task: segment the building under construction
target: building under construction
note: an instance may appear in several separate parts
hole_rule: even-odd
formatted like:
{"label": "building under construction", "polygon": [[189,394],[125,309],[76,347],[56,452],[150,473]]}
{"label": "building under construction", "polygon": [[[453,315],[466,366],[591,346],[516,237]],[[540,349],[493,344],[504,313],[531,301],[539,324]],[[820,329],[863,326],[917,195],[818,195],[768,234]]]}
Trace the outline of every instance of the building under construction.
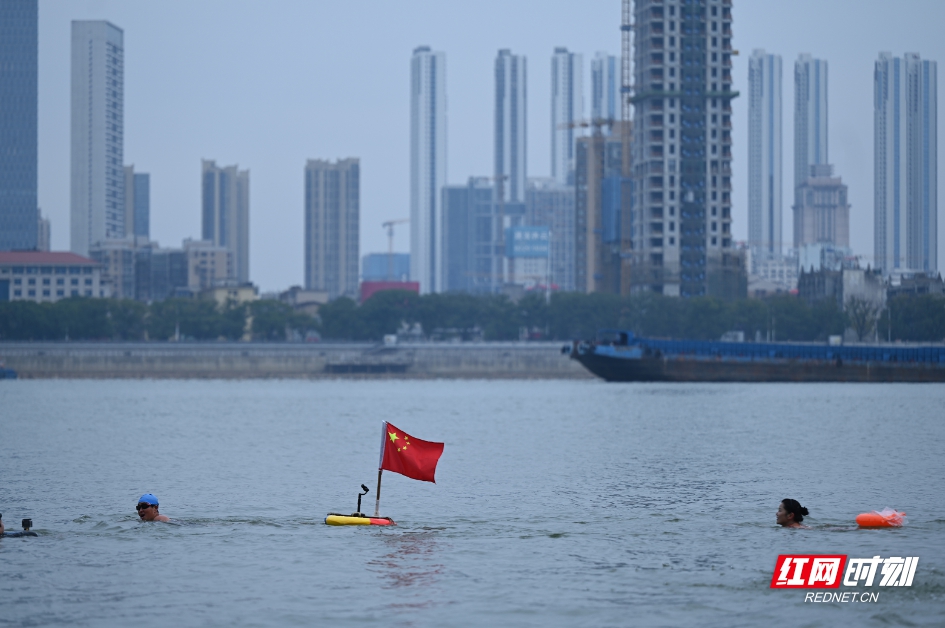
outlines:
{"label": "building under construction", "polygon": [[[605,120],[592,120],[592,135],[577,139],[575,154],[575,275],[575,289],[582,292],[594,292],[621,293],[622,261],[629,249],[629,241],[624,238],[624,225],[629,224],[632,195],[632,182],[629,177],[629,124]],[[611,131],[608,135],[601,131],[606,125]]]}
{"label": "building under construction", "polygon": [[[732,99],[739,95],[732,90],[732,16],[732,0],[635,0],[623,0],[625,100],[633,104],[632,182],[633,201],[629,214],[630,267],[625,288],[633,292],[650,291],[672,296],[712,296],[731,298],[745,295],[747,284],[742,253],[732,247],[731,219]],[[633,33],[633,82],[627,90],[628,34]]]}

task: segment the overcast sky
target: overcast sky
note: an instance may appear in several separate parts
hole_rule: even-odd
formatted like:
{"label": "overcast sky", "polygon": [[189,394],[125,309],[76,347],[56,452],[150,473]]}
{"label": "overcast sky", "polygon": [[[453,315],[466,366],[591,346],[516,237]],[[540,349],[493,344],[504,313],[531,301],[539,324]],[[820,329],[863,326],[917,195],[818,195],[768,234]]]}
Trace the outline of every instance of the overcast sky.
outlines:
{"label": "overcast sky", "polygon": [[[205,158],[251,170],[251,279],[267,292],[303,283],[303,170],[306,159],[357,157],[361,160],[361,253],[387,251],[383,220],[409,217],[409,59],[415,46],[428,45],[447,54],[448,177],[451,184],[492,172],[493,60],[500,47],[528,57],[528,175],[550,175],[550,57],[556,45],[585,54],[585,110],[589,110],[589,62],[597,50],[620,55],[620,0],[358,1],[316,2],[311,0],[221,1],[39,0],[39,205],[52,220],[53,249],[69,249],[70,71],[70,21],[103,18],[125,30],[125,163],[151,174],[151,236],[165,246],[179,246],[182,238],[200,236],[200,159]],[[829,153],[838,173],[849,187],[852,247],[871,263],[873,246],[873,67],[879,51],[918,52],[924,58],[945,62],[945,1],[735,0],[733,10],[735,88],[744,95],[734,101],[734,231],[736,239],[747,238],[747,62],[753,48],[762,48],[783,58],[783,213],[785,239],[790,240],[793,169],[793,63],[804,51],[829,62]],[[402,224],[395,234],[395,250],[409,251],[409,228]],[[939,260],[945,259],[945,217],[940,217]]]}

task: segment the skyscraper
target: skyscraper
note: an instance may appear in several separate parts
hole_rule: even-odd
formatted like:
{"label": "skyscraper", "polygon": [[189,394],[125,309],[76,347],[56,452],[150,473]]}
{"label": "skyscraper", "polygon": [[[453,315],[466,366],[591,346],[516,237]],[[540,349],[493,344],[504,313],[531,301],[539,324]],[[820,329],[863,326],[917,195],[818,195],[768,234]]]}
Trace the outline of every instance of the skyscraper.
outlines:
{"label": "skyscraper", "polygon": [[123,30],[106,21],[72,21],[71,182],[71,251],[81,255],[88,255],[90,247],[103,240],[124,237],[123,122]]}
{"label": "skyscraper", "polygon": [[[496,184],[498,203],[523,203],[525,199],[525,188],[527,172],[527,122],[526,57],[513,54],[507,48],[498,51],[495,63],[494,161],[494,173]],[[501,230],[510,225],[506,225],[500,226]]]}
{"label": "skyscraper", "polygon": [[780,55],[766,54],[764,50],[754,50],[749,62],[749,243],[753,250],[752,261],[766,257],[780,257],[782,250],[782,63]]}
{"label": "skyscraper", "polygon": [[411,62],[411,138],[410,227],[411,239],[410,250],[411,278],[420,284],[421,294],[445,290],[443,224],[440,191],[447,181],[446,65],[444,52],[432,52],[428,46],[420,46],[414,50]]}
{"label": "skyscraper", "polygon": [[149,237],[150,195],[150,176],[146,173],[135,173],[133,165],[124,167],[125,202],[125,220],[126,236],[138,236]]}
{"label": "skyscraper", "polygon": [[218,247],[225,247],[231,251],[233,261],[231,278],[237,279],[241,283],[249,282],[249,170],[240,171],[236,165],[221,168],[216,166],[214,160],[202,160],[202,239]]}
{"label": "skyscraper", "polygon": [[568,52],[567,48],[559,47],[554,50],[551,63],[551,146],[552,150],[551,165],[552,177],[560,184],[567,184],[573,177],[575,142],[579,129],[575,124],[583,119],[583,63],[581,54]]}
{"label": "skyscraper", "polygon": [[812,58],[810,54],[800,54],[795,64],[794,164],[794,191],[802,185],[810,175],[812,165],[828,164],[828,70],[826,61]]}
{"label": "skyscraper", "polygon": [[0,3],[0,250],[31,250],[37,248],[37,128],[38,18],[37,0],[8,0]]}
{"label": "skyscraper", "polygon": [[332,163],[325,160],[307,160],[305,171],[305,289],[328,292],[330,300],[343,295],[353,299],[358,299],[360,185],[359,180],[359,159],[349,158]]}
{"label": "skyscraper", "polygon": [[619,119],[621,114],[618,108],[619,80],[617,58],[604,52],[597,52],[591,63],[591,118],[596,120]]}
{"label": "skyscraper", "polygon": [[739,94],[732,91],[732,22],[731,3],[720,0],[694,0],[684,3],[665,3],[661,0],[638,0],[634,5],[634,70],[633,179],[634,201],[630,228],[633,250],[630,290],[647,290],[672,296],[733,295],[740,292],[738,253],[731,248],[731,100]]}
{"label": "skyscraper", "polygon": [[922,60],[918,54],[909,53],[900,58],[886,52],[879,54],[874,73],[874,262],[887,275],[897,272],[934,272],[938,269],[937,262],[937,67],[936,61]]}

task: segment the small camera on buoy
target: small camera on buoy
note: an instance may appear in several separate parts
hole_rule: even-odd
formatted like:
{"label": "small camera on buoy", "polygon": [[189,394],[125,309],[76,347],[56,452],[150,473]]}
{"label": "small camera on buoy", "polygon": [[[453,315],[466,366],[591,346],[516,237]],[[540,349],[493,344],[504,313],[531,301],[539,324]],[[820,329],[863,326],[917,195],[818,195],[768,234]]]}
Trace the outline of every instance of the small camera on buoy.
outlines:
{"label": "small camera on buoy", "polygon": [[364,491],[358,494],[357,505],[357,511],[350,516],[357,517],[367,517],[361,511],[361,498],[369,492],[369,488],[363,483],[360,488]]}
{"label": "small camera on buoy", "polygon": [[24,531],[28,532],[33,525],[32,521],[30,518],[26,518],[21,521],[23,531]]}

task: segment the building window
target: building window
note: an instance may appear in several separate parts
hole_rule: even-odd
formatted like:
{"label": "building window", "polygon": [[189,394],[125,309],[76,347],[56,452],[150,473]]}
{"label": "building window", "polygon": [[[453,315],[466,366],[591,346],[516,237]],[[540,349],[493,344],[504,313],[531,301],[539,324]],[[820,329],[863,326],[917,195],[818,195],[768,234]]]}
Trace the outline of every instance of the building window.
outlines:
{"label": "building window", "polygon": [[670,245],[674,245],[675,244],[675,240],[674,237],[670,237],[669,239],[669,243]]}
{"label": "building window", "polygon": [[64,279],[60,278],[57,278],[56,283],[57,286],[61,286],[64,285]]}
{"label": "building window", "polygon": [[32,285],[30,286],[36,285],[36,281],[34,278],[30,278],[29,280],[28,278],[28,285]]}
{"label": "building window", "polygon": [[86,286],[91,286],[92,284],[92,279],[88,278],[86,278],[84,282]]}
{"label": "building window", "polygon": [[711,243],[712,245],[716,245],[717,243],[717,239],[716,237],[712,237],[711,239]]}
{"label": "building window", "polygon": [[43,285],[45,286],[49,286],[50,284],[50,279],[48,278],[43,278]]}
{"label": "building window", "polygon": [[71,280],[71,285],[74,286],[78,286],[79,284],[79,283],[78,279],[74,278],[72,279]]}
{"label": "building window", "polygon": [[22,296],[22,291],[18,289],[16,290],[14,290],[14,296],[18,297]]}
{"label": "building window", "polygon": [[717,222],[712,222],[711,225],[711,230],[714,232],[718,231],[717,230]]}
{"label": "building window", "polygon": [[59,297],[63,297],[64,295],[64,290],[60,290],[62,289],[56,291],[56,296]]}
{"label": "building window", "polygon": [[29,291],[28,289],[28,296],[30,297],[34,297],[36,296],[36,292],[34,289],[30,289]]}
{"label": "building window", "polygon": [[43,297],[49,297],[50,295],[50,290],[46,289],[44,289],[43,292]]}
{"label": "building window", "polygon": [[85,290],[85,296],[91,297],[92,295],[92,290]]}
{"label": "building window", "polygon": [[22,282],[21,278],[15,278],[14,281],[14,285],[21,285],[22,283]]}
{"label": "building window", "polygon": [[71,296],[79,296],[79,291],[74,289],[72,290],[71,291]]}

